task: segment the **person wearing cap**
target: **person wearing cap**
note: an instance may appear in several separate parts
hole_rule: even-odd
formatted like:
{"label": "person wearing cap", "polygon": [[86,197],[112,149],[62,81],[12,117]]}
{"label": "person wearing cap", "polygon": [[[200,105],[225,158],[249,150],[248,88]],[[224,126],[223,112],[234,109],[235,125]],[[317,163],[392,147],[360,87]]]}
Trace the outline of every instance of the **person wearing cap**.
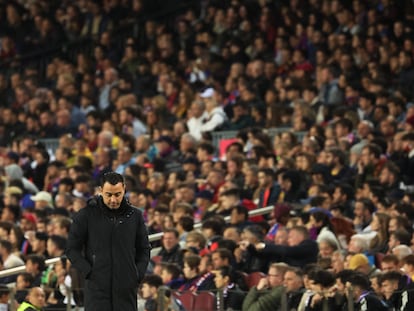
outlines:
{"label": "person wearing cap", "polygon": [[87,206],[79,211],[74,217],[71,227],[67,244],[66,254],[73,266],[78,269],[85,278],[85,297],[84,302],[85,310],[137,310],[137,297],[138,287],[144,277],[150,258],[150,247],[147,231],[141,211],[131,206],[125,197],[126,188],[124,176],[110,171],[102,176],[100,182],[99,194],[88,201]]}
{"label": "person wearing cap", "polygon": [[47,213],[51,211],[53,207],[52,197],[50,193],[45,191],[40,191],[35,195],[30,197],[31,200],[35,202],[35,211],[43,211]]}
{"label": "person wearing cap", "polygon": [[228,120],[227,116],[222,108],[219,104],[216,99],[215,90],[212,88],[208,88],[201,93],[200,92],[200,96],[204,102],[207,114],[207,116],[204,120],[202,125],[201,125],[200,129],[201,137],[213,131],[220,129]]}
{"label": "person wearing cap", "polygon": [[201,101],[195,101],[192,103],[190,108],[188,112],[188,119],[187,124],[186,122],[190,134],[198,141],[202,139],[200,129],[203,124],[203,120],[207,119],[207,113],[205,109],[205,105],[203,101],[199,100]]}
{"label": "person wearing cap", "polygon": [[357,271],[362,273],[368,276],[369,277],[374,274],[380,272],[380,270],[375,267],[370,265],[368,257],[364,254],[358,253],[359,254],[352,255],[349,260],[348,267],[351,270]]}

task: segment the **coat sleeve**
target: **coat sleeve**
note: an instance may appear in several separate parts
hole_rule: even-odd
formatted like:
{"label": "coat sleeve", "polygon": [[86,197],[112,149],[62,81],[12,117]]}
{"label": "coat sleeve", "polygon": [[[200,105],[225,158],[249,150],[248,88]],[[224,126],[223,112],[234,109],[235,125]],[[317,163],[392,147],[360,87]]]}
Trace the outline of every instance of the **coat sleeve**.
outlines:
{"label": "coat sleeve", "polygon": [[245,298],[243,304],[242,311],[253,311],[268,310],[272,310],[276,309],[280,306],[281,298],[281,293],[282,293],[281,289],[274,289],[264,294],[260,295],[260,290],[259,292],[255,286],[249,292]]}
{"label": "coat sleeve", "polygon": [[135,243],[136,245],[136,249],[135,260],[138,272],[139,281],[141,281],[145,275],[150,258],[150,253],[151,247],[148,238],[148,232],[141,212],[137,210],[138,220],[138,226],[136,239]]}
{"label": "coat sleeve", "polygon": [[86,259],[83,254],[84,247],[86,243],[87,239],[88,231],[88,226],[87,213],[86,209],[81,209],[75,216],[71,225],[67,243],[66,254],[69,259],[74,267],[78,269],[86,278],[91,270],[91,264]]}

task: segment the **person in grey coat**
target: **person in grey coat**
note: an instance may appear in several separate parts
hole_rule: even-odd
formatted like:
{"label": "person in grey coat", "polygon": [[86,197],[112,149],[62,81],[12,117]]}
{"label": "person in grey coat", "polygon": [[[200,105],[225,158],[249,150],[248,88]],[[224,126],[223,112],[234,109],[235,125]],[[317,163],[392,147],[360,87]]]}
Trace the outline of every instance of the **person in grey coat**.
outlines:
{"label": "person in grey coat", "polygon": [[85,277],[85,311],[92,311],[97,310],[102,311],[137,311],[137,294],[139,285],[145,274],[150,257],[150,246],[146,227],[141,212],[129,204],[125,197],[125,182],[123,176],[114,172],[109,172],[102,176],[100,184],[100,194],[88,201],[87,206],[79,211],[74,217],[69,236],[66,254],[73,266],[79,270]]}

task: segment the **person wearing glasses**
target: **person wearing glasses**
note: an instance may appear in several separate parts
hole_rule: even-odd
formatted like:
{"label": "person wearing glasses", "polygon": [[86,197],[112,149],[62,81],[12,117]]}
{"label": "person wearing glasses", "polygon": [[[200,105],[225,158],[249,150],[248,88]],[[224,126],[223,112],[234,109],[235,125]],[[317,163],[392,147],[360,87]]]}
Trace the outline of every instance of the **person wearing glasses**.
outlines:
{"label": "person wearing glasses", "polygon": [[137,310],[137,294],[139,285],[144,277],[150,257],[150,247],[147,231],[141,211],[129,204],[125,197],[125,181],[122,175],[114,172],[108,172],[101,177],[100,184],[100,194],[87,201],[87,206],[79,211],[74,217],[69,235],[66,253],[73,266],[79,270],[85,277],[85,310],[91,311],[96,310],[102,311],[123,310]]}
{"label": "person wearing glasses", "polygon": [[244,299],[242,309],[244,311],[250,310],[257,311],[263,311],[275,309],[281,305],[282,295],[284,291],[283,285],[284,275],[288,267],[288,265],[284,263],[274,263],[270,265],[267,276],[259,280],[258,285],[251,287],[247,295]]}

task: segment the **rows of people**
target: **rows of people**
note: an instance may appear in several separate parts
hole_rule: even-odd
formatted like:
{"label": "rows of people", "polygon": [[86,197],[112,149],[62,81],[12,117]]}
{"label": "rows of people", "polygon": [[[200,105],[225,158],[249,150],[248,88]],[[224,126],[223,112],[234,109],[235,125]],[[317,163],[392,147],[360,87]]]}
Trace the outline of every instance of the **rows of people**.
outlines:
{"label": "rows of people", "polygon": [[[153,247],[162,247],[148,272],[150,285],[163,283],[177,290],[193,290],[209,280],[205,289],[224,288],[242,309],[244,304],[257,305],[254,290],[246,287],[244,273],[262,272],[269,275],[254,287],[258,292],[272,286],[272,262],[286,263],[284,282],[287,290],[294,273],[303,283],[307,308],[317,308],[326,303],[341,303],[331,299],[335,287],[339,296],[344,288],[331,286],[333,279],[360,289],[358,301],[382,304],[402,309],[400,295],[407,304],[411,302],[410,290],[412,241],[414,166],[414,116],[412,84],[414,80],[412,23],[413,7],[410,1],[231,1],[203,1],[183,12],[173,12],[164,19],[137,21],[138,32],[125,40],[115,36],[114,27],[139,16],[141,1],[126,2],[90,0],[52,3],[40,1],[0,4],[1,60],[11,60],[7,73],[0,71],[0,158],[2,181],[1,237],[0,250],[4,269],[26,264],[28,271],[39,263],[32,286],[45,285],[48,304],[66,304],[60,285],[73,280],[75,288],[82,288],[77,275],[63,261],[54,267],[55,281],[47,286],[47,278],[38,278],[43,267],[38,256],[53,257],[62,255],[71,217],[97,192],[96,185],[100,175],[110,170],[125,175],[129,202],[143,211],[150,233],[165,233],[162,241],[153,243]],[[19,66],[22,54],[29,50],[62,43],[62,33],[74,40],[80,35],[90,36],[93,47],[92,55],[80,52],[75,58],[65,54],[56,55],[43,69],[36,66]],[[220,130],[238,130],[237,136],[214,146],[211,132]],[[273,215],[248,217],[248,211],[267,206],[276,206]],[[370,277],[371,285],[359,273],[341,277],[342,261],[347,269],[356,270]],[[51,150],[40,141],[46,138],[59,139],[59,148]],[[391,264],[395,267],[375,279],[376,271]],[[273,127],[291,128],[276,135],[268,135]],[[194,231],[194,222],[203,222],[201,234]],[[315,262],[320,269],[299,269]],[[237,289],[249,292],[243,302]],[[82,304],[82,296],[77,292],[74,303]],[[230,225],[225,225],[222,216],[231,216]],[[313,280],[314,285],[307,284],[306,278]],[[298,139],[297,132],[307,133]],[[57,252],[51,244],[59,244]]]}

